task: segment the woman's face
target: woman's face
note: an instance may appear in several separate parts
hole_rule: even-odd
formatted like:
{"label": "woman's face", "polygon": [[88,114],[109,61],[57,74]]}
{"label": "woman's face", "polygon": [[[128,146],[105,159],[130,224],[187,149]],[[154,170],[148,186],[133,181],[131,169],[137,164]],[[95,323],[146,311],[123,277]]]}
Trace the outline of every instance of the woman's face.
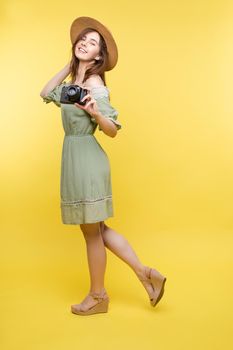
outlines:
{"label": "woman's face", "polygon": [[76,43],[75,50],[75,56],[79,59],[85,61],[89,61],[95,59],[99,60],[100,41],[100,37],[98,33],[99,32],[93,31],[83,35],[83,37]]}

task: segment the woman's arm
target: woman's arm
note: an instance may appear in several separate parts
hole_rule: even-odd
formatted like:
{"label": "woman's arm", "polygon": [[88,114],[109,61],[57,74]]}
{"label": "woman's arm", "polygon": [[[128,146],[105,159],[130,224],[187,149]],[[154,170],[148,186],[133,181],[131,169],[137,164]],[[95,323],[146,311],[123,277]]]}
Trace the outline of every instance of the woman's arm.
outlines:
{"label": "woman's arm", "polygon": [[[76,103],[74,104],[78,107],[85,110],[94,118],[96,122],[99,126],[99,129],[103,131],[107,136],[114,137],[117,135],[117,129],[116,125],[114,125],[113,121],[107,119],[101,112],[98,108],[97,103],[91,96],[89,93],[87,96],[83,98],[83,101],[89,97],[93,102],[87,109],[87,106],[82,106]],[[93,75],[87,79],[86,82],[86,88],[89,90],[93,89],[91,88],[101,87],[101,86],[105,87],[105,86],[100,76],[93,76]],[[106,109],[106,107],[104,108],[102,109]],[[111,109],[111,107],[108,108]]]}
{"label": "woman's arm", "polygon": [[42,98],[44,97],[58,85],[70,74],[70,63],[67,63],[65,67],[53,76],[46,84],[43,88],[40,93],[40,95]]}
{"label": "woman's arm", "polygon": [[92,117],[94,117],[96,121],[99,125],[104,133],[109,136],[111,137],[115,137],[117,134],[117,129],[113,122],[107,119],[99,112]]}

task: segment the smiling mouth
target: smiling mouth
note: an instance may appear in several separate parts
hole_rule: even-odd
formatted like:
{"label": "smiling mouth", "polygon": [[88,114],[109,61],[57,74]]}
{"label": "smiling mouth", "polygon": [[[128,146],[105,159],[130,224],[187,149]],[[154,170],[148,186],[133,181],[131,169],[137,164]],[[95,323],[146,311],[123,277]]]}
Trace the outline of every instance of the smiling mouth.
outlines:
{"label": "smiling mouth", "polygon": [[84,49],[80,48],[79,47],[79,51],[83,53],[87,53]]}

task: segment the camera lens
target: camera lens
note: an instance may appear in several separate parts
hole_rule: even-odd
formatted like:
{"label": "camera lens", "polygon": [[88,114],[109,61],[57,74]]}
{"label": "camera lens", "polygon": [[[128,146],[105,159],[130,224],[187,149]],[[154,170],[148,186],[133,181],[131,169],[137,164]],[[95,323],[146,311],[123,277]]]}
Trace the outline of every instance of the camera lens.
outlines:
{"label": "camera lens", "polygon": [[69,100],[71,101],[75,101],[73,102],[79,101],[80,95],[80,88],[77,86],[70,86],[67,90],[67,95],[69,96]]}
{"label": "camera lens", "polygon": [[67,92],[68,95],[70,96],[74,96],[77,92],[77,88],[75,87],[70,87]]}

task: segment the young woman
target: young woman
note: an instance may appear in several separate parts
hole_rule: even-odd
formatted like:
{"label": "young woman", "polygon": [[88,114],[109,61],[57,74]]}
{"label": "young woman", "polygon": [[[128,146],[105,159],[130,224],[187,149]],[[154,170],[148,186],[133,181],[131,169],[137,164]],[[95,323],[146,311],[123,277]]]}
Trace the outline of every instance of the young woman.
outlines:
{"label": "young woman", "polygon": [[[136,274],[149,295],[151,305],[155,306],[163,296],[166,278],[154,269],[142,264],[127,240],[121,235],[105,224],[104,220],[113,216],[112,193],[110,164],[107,154],[96,139],[94,133],[97,127],[110,137],[115,137],[123,125],[117,120],[118,112],[110,103],[109,90],[106,85],[104,72],[113,69],[117,62],[118,54],[116,43],[110,31],[102,24],[93,18],[87,17],[79,17],[74,20],[71,26],[70,31],[72,46],[72,60],[48,82],[41,91],[40,95],[46,103],[53,102],[59,107],[61,107],[62,121],[65,133],[62,152],[61,176],[60,189],[62,223],[80,225],[86,244],[89,270],[90,274],[90,288],[89,292],[82,302],[71,306],[71,312],[80,315],[87,315],[108,311],[109,298],[104,287],[104,278],[106,266],[106,247],[129,265]],[[81,101],[86,101],[84,106],[78,103],[66,104],[60,102],[62,88],[74,84],[88,90],[87,94]],[[70,73],[71,77],[71,82],[63,81]]]}

